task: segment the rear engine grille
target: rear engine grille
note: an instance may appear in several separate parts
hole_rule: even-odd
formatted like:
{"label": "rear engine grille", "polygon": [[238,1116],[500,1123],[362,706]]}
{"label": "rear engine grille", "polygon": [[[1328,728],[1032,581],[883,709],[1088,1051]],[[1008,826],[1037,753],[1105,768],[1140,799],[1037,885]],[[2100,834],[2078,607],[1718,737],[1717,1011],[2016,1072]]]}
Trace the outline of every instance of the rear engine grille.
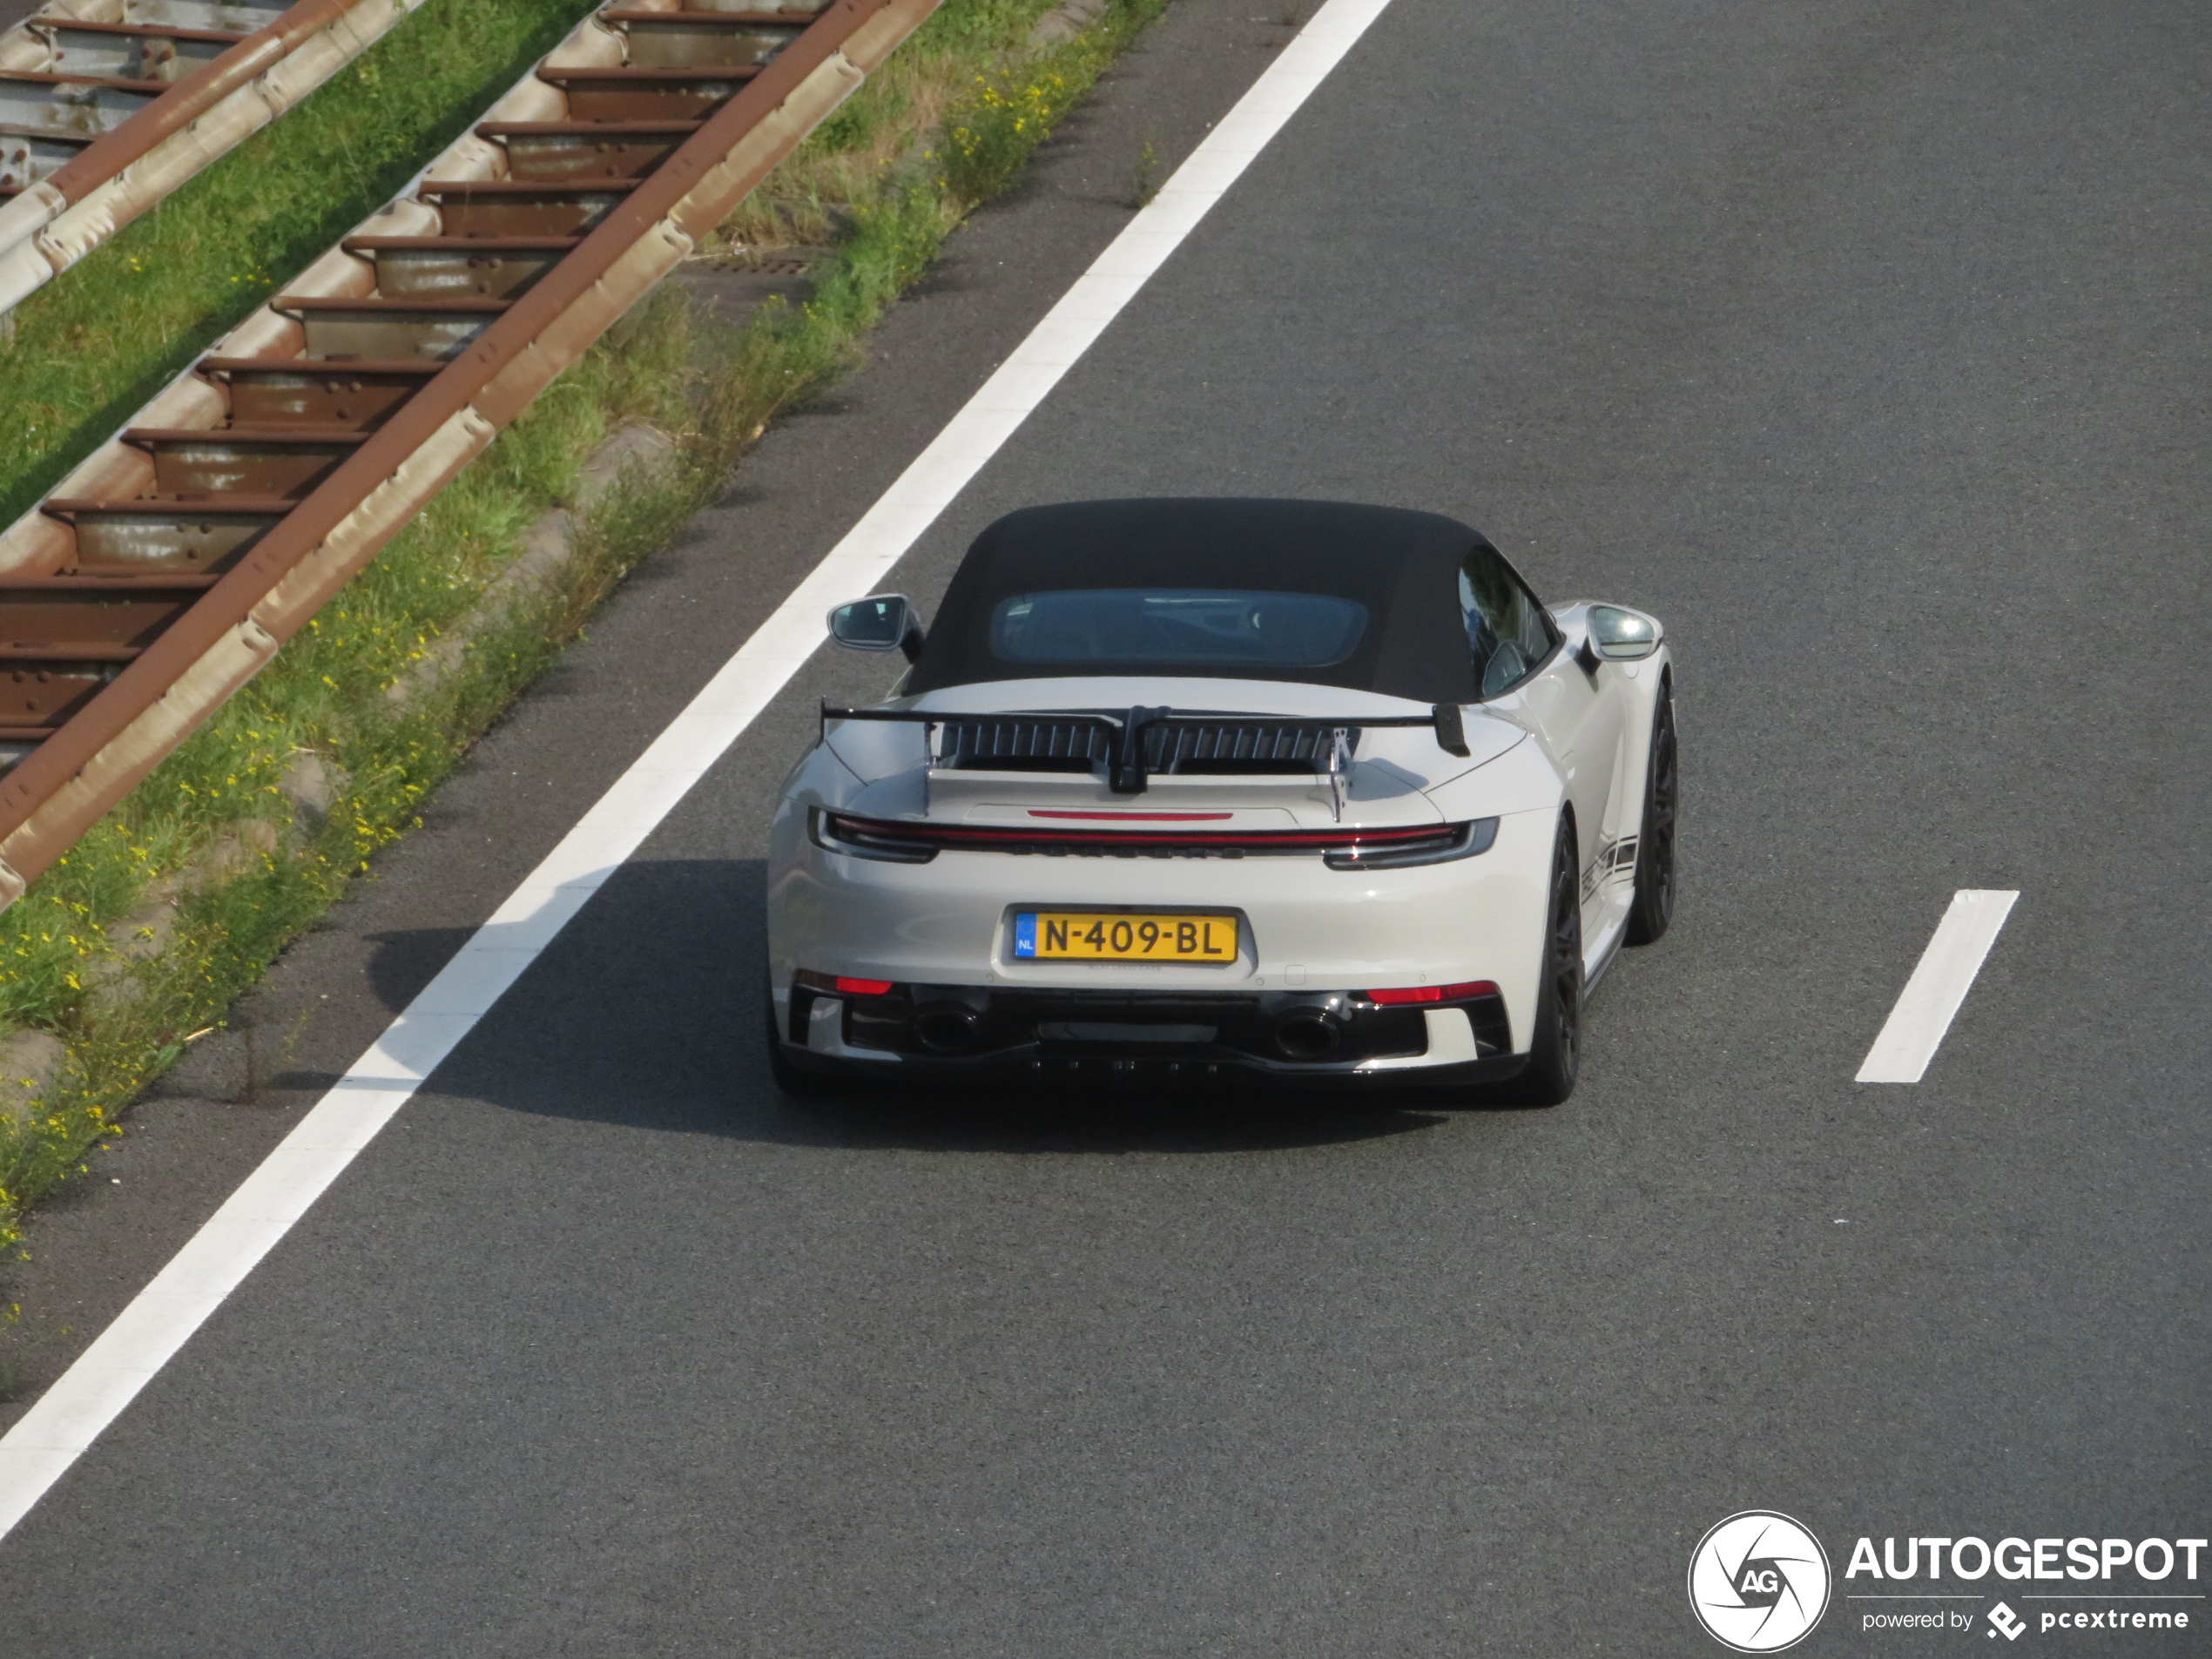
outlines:
{"label": "rear engine grille", "polygon": [[945,769],[1085,772],[1109,760],[1116,734],[1095,725],[1037,720],[995,718],[972,721],[948,721],[941,726],[936,765]]}
{"label": "rear engine grille", "polygon": [[[1318,730],[1242,725],[1150,726],[1143,732],[1147,771],[1155,773],[1315,772],[1325,770],[1332,733]],[[1345,728],[1346,752],[1357,749],[1359,728]]]}
{"label": "rear engine grille", "polygon": [[[1332,734],[1325,731],[1244,723],[1231,725],[1147,725],[1142,733],[1145,772],[1151,774],[1312,774],[1325,770]],[[942,723],[935,765],[941,769],[1082,772],[1109,764],[1116,733],[1095,723],[997,718]],[[1345,728],[1347,749],[1357,748],[1359,727]]]}

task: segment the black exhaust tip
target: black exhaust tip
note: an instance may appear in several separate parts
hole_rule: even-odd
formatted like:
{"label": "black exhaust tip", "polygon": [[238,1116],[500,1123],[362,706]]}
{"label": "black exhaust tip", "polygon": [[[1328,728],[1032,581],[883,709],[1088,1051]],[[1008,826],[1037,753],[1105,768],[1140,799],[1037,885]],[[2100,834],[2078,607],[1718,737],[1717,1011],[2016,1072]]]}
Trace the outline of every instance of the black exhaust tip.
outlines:
{"label": "black exhaust tip", "polygon": [[1274,1035],[1276,1045],[1289,1058],[1300,1061],[1321,1060],[1335,1049],[1341,1039],[1338,1025],[1317,1011],[1300,1011],[1285,1017],[1278,1023]]}
{"label": "black exhaust tip", "polygon": [[935,1054],[951,1055],[965,1052],[974,1045],[981,1024],[975,1011],[961,1006],[942,1004],[921,1009],[911,1022],[914,1038],[925,1049]]}

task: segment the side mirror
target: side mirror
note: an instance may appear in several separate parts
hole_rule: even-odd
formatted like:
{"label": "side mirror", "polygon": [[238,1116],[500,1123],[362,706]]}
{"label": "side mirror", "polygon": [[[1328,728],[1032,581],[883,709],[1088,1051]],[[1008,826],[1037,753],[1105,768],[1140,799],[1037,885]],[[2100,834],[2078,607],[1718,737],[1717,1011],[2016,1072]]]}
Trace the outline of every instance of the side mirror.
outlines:
{"label": "side mirror", "polygon": [[902,651],[910,662],[918,658],[926,635],[912,603],[903,595],[875,596],[840,605],[828,613],[828,631],[835,642],[850,650],[875,652]]}
{"label": "side mirror", "polygon": [[1615,606],[1597,605],[1591,607],[1588,618],[1588,641],[1598,658],[1617,661],[1635,661],[1649,658],[1658,649],[1662,635],[1659,624],[1650,616]]}

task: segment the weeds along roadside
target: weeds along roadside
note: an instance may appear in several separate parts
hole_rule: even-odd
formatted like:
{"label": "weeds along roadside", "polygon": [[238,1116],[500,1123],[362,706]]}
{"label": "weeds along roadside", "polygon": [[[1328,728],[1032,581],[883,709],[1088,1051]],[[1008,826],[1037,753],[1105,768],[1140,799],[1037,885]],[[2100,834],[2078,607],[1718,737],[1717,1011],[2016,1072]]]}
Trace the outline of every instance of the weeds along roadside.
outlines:
{"label": "weeds along roadside", "polygon": [[[416,826],[424,799],[629,571],[723,492],[741,456],[778,414],[817,395],[858,363],[865,335],[971,210],[1005,187],[1075,103],[1169,0],[1114,0],[1074,39],[1032,44],[1051,0],[948,0],[941,10],[729,218],[701,252],[735,260],[787,246],[827,246],[806,304],[768,303],[740,326],[719,324],[671,283],[647,298],[473,462],[259,675],[0,917],[0,1246],[16,1241],[24,1209],[76,1171],[136,1096],[367,868],[374,852]],[[676,438],[664,462],[629,466],[578,525],[563,581],[470,633],[455,666],[422,691],[411,672],[457,624],[473,617],[542,514],[576,502],[582,461],[611,432],[641,420]],[[31,1075],[26,1057],[43,1049],[47,1076]]]}
{"label": "weeds along roadside", "polygon": [[25,512],[203,350],[393,195],[594,9],[598,0],[428,0],[353,64],[16,308],[0,358],[0,455],[9,457],[0,490],[0,526]]}

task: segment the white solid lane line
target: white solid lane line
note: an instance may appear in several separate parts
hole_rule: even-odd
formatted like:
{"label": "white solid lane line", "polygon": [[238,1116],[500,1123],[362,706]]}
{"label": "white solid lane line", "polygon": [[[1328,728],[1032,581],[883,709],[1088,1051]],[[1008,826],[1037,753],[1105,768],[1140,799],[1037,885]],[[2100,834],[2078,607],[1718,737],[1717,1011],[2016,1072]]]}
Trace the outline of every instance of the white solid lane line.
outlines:
{"label": "white solid lane line", "polygon": [[806,663],[824,640],[823,617],[832,604],[868,591],[1006,442],[1385,10],[1390,0],[1331,0],[961,411],[286,1139],[0,1442],[0,1537],[3,1537],[267,1253]]}
{"label": "white solid lane line", "polygon": [[2015,890],[1959,890],[1956,894],[1856,1076],[1858,1082],[1910,1083],[1920,1081],[1952,1022],[2019,895]]}

